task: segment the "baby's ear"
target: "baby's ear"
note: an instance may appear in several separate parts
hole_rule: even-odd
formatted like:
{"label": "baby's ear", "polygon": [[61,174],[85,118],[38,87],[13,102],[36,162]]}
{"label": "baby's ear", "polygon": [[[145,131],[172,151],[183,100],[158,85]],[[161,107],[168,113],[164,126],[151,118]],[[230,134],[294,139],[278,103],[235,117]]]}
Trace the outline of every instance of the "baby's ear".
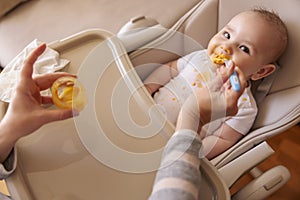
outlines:
{"label": "baby's ear", "polygon": [[273,64],[269,64],[265,65],[258,71],[254,74],[250,76],[250,79],[254,81],[257,80],[258,80],[267,76],[271,74],[276,70],[276,66]]}

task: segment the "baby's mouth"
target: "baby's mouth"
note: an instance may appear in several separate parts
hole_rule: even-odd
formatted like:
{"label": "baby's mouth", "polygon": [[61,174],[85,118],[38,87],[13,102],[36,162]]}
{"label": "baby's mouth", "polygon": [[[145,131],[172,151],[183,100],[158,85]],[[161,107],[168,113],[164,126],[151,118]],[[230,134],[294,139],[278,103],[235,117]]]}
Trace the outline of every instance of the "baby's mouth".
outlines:
{"label": "baby's mouth", "polygon": [[230,60],[231,58],[231,53],[230,49],[226,48],[222,46],[220,46],[219,51],[217,51],[215,52],[213,57],[212,59],[213,63],[220,65],[223,65],[224,64],[226,60]]}
{"label": "baby's mouth", "polygon": [[220,65],[225,63],[226,60],[230,60],[230,56],[228,55],[226,55],[221,53],[219,54],[214,55],[212,59],[213,63],[218,64]]}

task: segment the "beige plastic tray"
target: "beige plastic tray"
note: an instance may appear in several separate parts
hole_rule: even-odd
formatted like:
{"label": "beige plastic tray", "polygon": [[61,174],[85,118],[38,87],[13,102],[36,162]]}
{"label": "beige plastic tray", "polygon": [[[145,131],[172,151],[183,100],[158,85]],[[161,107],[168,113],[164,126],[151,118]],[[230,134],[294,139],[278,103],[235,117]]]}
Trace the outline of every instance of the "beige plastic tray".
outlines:
{"label": "beige plastic tray", "polygon": [[[136,73],[121,43],[112,34],[96,29],[82,32],[62,40],[54,42],[48,45],[58,51],[62,57],[71,61],[64,71],[77,74],[87,91],[88,97],[88,104],[78,117],[46,125],[31,135],[20,140],[17,145],[18,163],[16,172],[6,180],[10,192],[14,200],[49,199],[91,200],[96,199],[123,199],[138,200],[147,199],[151,191],[153,182],[160,160],[160,156],[169,136],[173,133],[174,127],[166,121],[162,114],[156,109],[151,98],[143,87],[140,79]],[[201,168],[203,176],[200,194],[202,199],[229,199],[229,193],[224,183],[210,163],[204,158]]]}

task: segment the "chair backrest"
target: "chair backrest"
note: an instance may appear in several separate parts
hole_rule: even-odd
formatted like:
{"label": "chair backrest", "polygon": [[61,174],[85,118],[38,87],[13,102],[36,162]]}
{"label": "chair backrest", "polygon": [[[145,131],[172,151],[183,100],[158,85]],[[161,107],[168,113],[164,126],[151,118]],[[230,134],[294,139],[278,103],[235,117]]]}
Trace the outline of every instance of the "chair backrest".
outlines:
{"label": "chair backrest", "polygon": [[[300,25],[299,16],[300,2],[297,0],[289,0],[288,3],[280,0],[242,0],[244,1],[236,0],[214,0],[210,1],[206,1],[195,15],[185,24],[184,33],[193,38],[205,47],[208,43],[209,39],[229,21],[233,16],[242,11],[257,7],[265,7],[274,11],[279,14],[279,15],[285,23],[288,29],[289,35],[289,42],[288,47],[285,53],[278,61],[280,67],[280,71],[277,76],[275,81],[272,86],[270,93],[272,93],[300,85],[300,67],[297,67],[300,62],[300,57],[297,55],[300,50]],[[256,30],[254,26],[252,30]]]}
{"label": "chair backrest", "polygon": [[[291,0],[287,3],[279,0],[245,0],[241,1],[235,0],[231,0],[227,1],[221,0],[219,6],[219,22],[218,26],[221,27],[234,15],[239,12],[256,6],[265,7],[274,10],[280,16],[287,26],[289,37],[289,43],[286,51],[278,61],[279,68],[268,93],[266,99],[259,103],[259,114],[253,128],[254,130],[260,127],[274,123],[282,118],[287,113],[283,114],[282,112],[289,112],[296,106],[300,104],[300,95],[299,91],[300,81],[300,67],[298,67],[298,63],[300,63],[300,57],[298,56],[300,49],[300,25],[299,16],[300,2],[297,0]],[[281,106],[270,106],[276,103]],[[271,108],[276,110],[272,111]],[[281,97],[285,95],[285,98]]]}
{"label": "chair backrest", "polygon": [[218,163],[220,167],[225,164],[240,153],[244,152],[248,149],[266,139],[280,133],[300,121],[300,67],[298,67],[298,63],[300,63],[300,58],[298,55],[300,48],[300,23],[299,19],[300,1],[296,0],[292,0],[285,2],[278,0],[245,0],[241,1],[235,0],[220,0],[219,9],[219,22],[218,27],[222,27],[233,15],[239,12],[256,6],[265,7],[274,10],[281,18],[287,26],[289,39],[288,46],[285,52],[277,62],[279,66],[279,69],[273,78],[271,87],[267,88],[266,96],[262,101],[258,102],[259,112],[255,122],[250,133],[225,153],[215,160],[215,164]]}

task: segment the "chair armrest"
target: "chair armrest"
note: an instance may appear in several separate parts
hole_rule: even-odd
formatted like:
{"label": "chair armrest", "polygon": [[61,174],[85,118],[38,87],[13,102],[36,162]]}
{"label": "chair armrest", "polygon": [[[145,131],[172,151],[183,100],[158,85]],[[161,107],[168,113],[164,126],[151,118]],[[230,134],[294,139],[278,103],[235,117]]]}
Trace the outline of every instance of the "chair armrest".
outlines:
{"label": "chair armrest", "polygon": [[274,153],[274,150],[266,143],[268,142],[263,142],[261,143],[250,150],[241,155],[227,164],[219,169],[219,171],[221,175],[224,179],[228,187],[230,187],[244,174],[260,163]]}

